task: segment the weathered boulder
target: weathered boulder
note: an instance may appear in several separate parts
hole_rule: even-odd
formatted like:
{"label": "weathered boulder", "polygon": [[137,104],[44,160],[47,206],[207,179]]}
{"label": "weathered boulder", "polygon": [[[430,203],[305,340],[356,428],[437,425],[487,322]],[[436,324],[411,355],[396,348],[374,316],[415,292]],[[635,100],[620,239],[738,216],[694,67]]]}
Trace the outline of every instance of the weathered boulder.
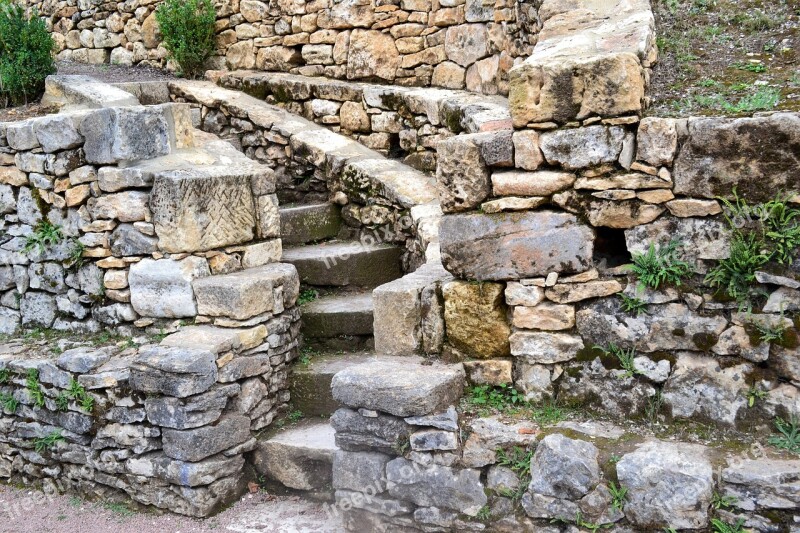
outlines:
{"label": "weathered boulder", "polygon": [[576,313],[576,323],[581,336],[588,342],[604,346],[613,343],[624,348],[632,347],[642,352],[652,352],[670,350],[696,350],[703,351],[711,349],[728,325],[726,319],[721,316],[702,316],[681,303],[672,303],[650,307],[648,313],[632,316],[623,312],[619,299],[605,299],[591,302]]}
{"label": "weathered boulder", "polygon": [[191,256],[179,261],[168,259],[157,260],[145,259],[131,266],[128,280],[131,293],[131,303],[139,315],[147,317],[156,317],[175,318],[196,316],[197,311],[192,284],[193,279],[211,275],[206,259]]}
{"label": "weathered boulder", "polygon": [[713,198],[720,196],[729,198],[734,187],[750,202],[766,201],[774,197],[776,191],[796,188],[796,169],[800,159],[800,113],[777,113],[767,116],[735,119],[721,118],[692,118],[688,124],[688,137],[682,144],[675,161],[674,172],[675,194]]}
{"label": "weathered boulder", "polygon": [[209,316],[221,316],[239,320],[245,320],[275,309],[275,298],[273,290],[277,285],[273,265],[267,265],[262,267],[249,269],[220,276],[212,276],[195,279],[192,284],[197,300],[199,314]]}
{"label": "weathered boulder", "polygon": [[580,169],[606,163],[611,163],[617,160],[622,149],[624,130],[620,127],[608,127],[595,125],[583,128],[561,129],[550,132],[543,133],[540,138],[540,147],[548,163],[552,165],[558,164],[567,169]]}
{"label": "weathered boulder", "polygon": [[590,362],[568,368],[559,382],[558,400],[573,405],[589,405],[602,410],[615,417],[625,418],[640,417],[644,415],[651,399],[656,393],[656,389],[644,380],[628,375],[621,369],[609,369],[604,366],[600,358],[596,358]]}
{"label": "weathered boulder", "polygon": [[395,458],[386,465],[387,482],[389,495],[399,499],[411,501],[420,506],[431,506],[458,511],[474,517],[488,501],[478,470],[468,469],[458,469],[435,465],[422,466],[402,458]]}
{"label": "weathered boulder", "polygon": [[206,459],[200,462],[188,462],[171,459],[162,452],[154,452],[137,457],[132,458],[125,462],[125,467],[128,472],[133,475],[163,479],[170,483],[184,487],[193,487],[209,485],[218,479],[238,473],[244,465],[244,460],[243,456],[227,457],[217,455]]}
{"label": "weathered boulder", "polygon": [[448,28],[445,37],[445,51],[448,59],[464,67],[466,67],[485,56],[489,53],[486,25],[480,24],[461,24]]}
{"label": "weathered boulder", "polygon": [[680,251],[684,260],[695,261],[699,259],[716,260],[727,258],[730,253],[730,238],[727,225],[722,221],[716,219],[702,218],[683,218],[668,216],[664,216],[654,222],[626,230],[625,237],[628,250],[632,253],[646,253],[652,242],[658,247],[667,245],[671,240],[677,241],[682,245]]}
{"label": "weathered boulder", "polygon": [[333,456],[332,485],[334,489],[343,489],[364,492],[367,487],[374,487],[377,494],[386,490],[386,464],[391,460],[390,456],[375,452],[356,452],[337,450]]}
{"label": "weathered boulder", "polygon": [[397,69],[400,65],[400,57],[394,40],[390,35],[379,31],[356,29],[351,32],[347,60],[347,79],[372,78],[378,78],[389,81],[394,80]]}
{"label": "weathered boulder", "polygon": [[155,396],[145,399],[145,410],[148,421],[157,426],[178,429],[190,429],[209,424],[217,420],[226,406],[229,397],[236,394],[240,389],[239,385],[233,384],[207,390],[207,392],[190,397],[184,400],[166,396]]}
{"label": "weathered boulder", "polygon": [[662,395],[665,407],[670,410],[672,417],[698,419],[712,423],[733,426],[736,422],[739,411],[747,409],[747,393],[749,386],[746,381],[748,374],[753,370],[753,366],[747,363],[738,365],[723,365],[715,358],[687,353],[680,353],[672,373],[664,386]]}
{"label": "weathered boulder", "polygon": [[459,135],[443,141],[437,144],[437,187],[442,209],[446,213],[471,210],[477,207],[488,197],[491,192],[489,171],[482,158],[479,146],[466,135]]}
{"label": "weathered boulder", "polygon": [[575,175],[571,173],[546,170],[541,170],[534,172],[512,171],[496,172],[491,176],[493,193],[496,196],[504,196],[508,195],[542,197],[549,196],[569,188],[576,180]]}
{"label": "weathered boulder", "polygon": [[332,466],[334,454],[337,450],[334,440],[334,433],[330,425],[323,422],[309,422],[282,432],[260,443],[253,456],[254,465],[258,471],[288,487],[298,490],[328,490],[331,484]]}
{"label": "weathered boulder", "polygon": [[532,423],[523,421],[514,424],[503,422],[499,417],[478,418],[469,424],[470,434],[464,445],[462,461],[463,465],[472,468],[477,468],[496,463],[498,449],[509,449],[515,447],[527,448],[537,441],[538,428]]}
{"label": "weathered boulder", "polygon": [[474,283],[459,281],[452,281],[443,286],[445,324],[449,343],[470,356],[481,358],[501,357],[509,354],[509,336],[511,332],[506,316],[507,312],[503,300],[504,285],[496,283]]}
{"label": "weathered boulder", "polygon": [[784,460],[763,458],[733,461],[723,470],[721,475],[723,495],[734,498],[733,506],[744,511],[755,511],[767,509],[794,509],[800,506],[800,460]]}
{"label": "weathered boulder", "polygon": [[539,442],[531,461],[531,479],[528,489],[533,492],[547,496],[558,498],[575,500],[581,498],[590,492],[600,482],[600,469],[598,461],[599,451],[594,445],[586,441],[570,439],[560,434],[556,433],[547,436]]}
{"label": "weathered boulder", "polygon": [[164,107],[116,107],[102,109],[89,114],[81,121],[80,134],[85,137],[84,150],[87,162],[97,164],[114,164],[120,161],[132,161],[150,159],[170,153],[169,126]]}
{"label": "weathered boulder", "polygon": [[678,134],[675,120],[656,117],[645,117],[640,121],[636,137],[637,143],[636,159],[654,166],[667,165],[671,164],[677,150],[678,140]]}
{"label": "weathered boulder", "polygon": [[679,529],[699,529],[707,526],[708,512],[714,488],[713,469],[703,446],[691,444],[651,441],[642,445],[634,452],[624,455],[617,465],[617,473],[620,485],[628,489],[627,500],[624,509],[626,517],[636,526],[655,529],[667,526]]}
{"label": "weathered boulder", "polygon": [[559,333],[524,331],[515,331],[510,338],[511,354],[531,364],[552,364],[571,360],[584,348],[584,344],[580,336],[563,333]]}
{"label": "weathered boulder", "polygon": [[586,270],[590,267],[592,259],[594,235],[590,228],[582,224],[573,215],[548,211],[520,213],[501,213],[492,215],[470,214],[453,214],[443,216],[440,228],[440,241],[443,265],[452,273],[460,278],[480,280],[495,280],[520,279],[546,275],[550,272],[574,273]]}
{"label": "weathered boulder", "polygon": [[346,369],[335,374],[331,386],[334,399],[348,406],[381,411],[403,417],[425,415],[440,411],[457,402],[463,392],[464,374],[463,368],[457,365],[424,365],[414,362],[397,362],[375,361]]}

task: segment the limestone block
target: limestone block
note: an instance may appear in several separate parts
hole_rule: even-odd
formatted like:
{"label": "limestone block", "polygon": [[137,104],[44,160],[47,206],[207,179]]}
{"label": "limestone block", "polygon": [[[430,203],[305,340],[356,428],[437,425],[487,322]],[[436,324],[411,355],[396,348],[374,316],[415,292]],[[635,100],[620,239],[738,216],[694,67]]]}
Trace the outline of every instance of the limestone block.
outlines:
{"label": "limestone block", "polygon": [[176,318],[197,316],[197,308],[191,283],[194,279],[210,275],[209,267],[205,259],[194,257],[188,257],[180,261],[169,259],[156,260],[145,259],[131,266],[128,280],[131,292],[131,302],[136,312],[145,317]]}
{"label": "limestone block", "polygon": [[546,211],[519,213],[504,213],[492,215],[470,214],[452,214],[443,216],[440,229],[440,239],[443,265],[452,273],[460,278],[484,280],[522,279],[546,275],[551,272],[573,273],[586,270],[591,266],[594,238],[592,230],[579,222],[577,218],[570,214]]}
{"label": "limestone block", "polygon": [[500,357],[509,355],[509,341],[510,329],[506,316],[506,308],[503,301],[504,284],[495,283],[474,283],[459,281],[454,281],[444,284],[443,291],[445,310],[444,316],[448,340],[455,347],[470,356],[480,358]]}

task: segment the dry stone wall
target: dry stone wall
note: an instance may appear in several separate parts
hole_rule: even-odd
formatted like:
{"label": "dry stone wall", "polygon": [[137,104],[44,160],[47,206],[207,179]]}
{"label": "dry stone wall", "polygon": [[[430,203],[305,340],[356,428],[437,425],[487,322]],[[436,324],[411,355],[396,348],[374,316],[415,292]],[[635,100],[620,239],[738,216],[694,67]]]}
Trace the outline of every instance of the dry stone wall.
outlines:
{"label": "dry stone wall", "polygon": [[[216,1],[218,54],[210,64],[216,68],[268,70],[352,80],[380,80],[408,86],[437,86],[493,94],[508,93],[509,69],[529,55],[538,33],[537,1],[499,0],[316,0],[311,2],[240,0]],[[37,9],[45,17],[55,36],[59,59],[93,63],[144,64],[159,67],[165,66],[167,53],[162,45],[154,13],[158,1],[97,2],[81,0],[63,0],[56,2],[28,0],[28,5]]]}

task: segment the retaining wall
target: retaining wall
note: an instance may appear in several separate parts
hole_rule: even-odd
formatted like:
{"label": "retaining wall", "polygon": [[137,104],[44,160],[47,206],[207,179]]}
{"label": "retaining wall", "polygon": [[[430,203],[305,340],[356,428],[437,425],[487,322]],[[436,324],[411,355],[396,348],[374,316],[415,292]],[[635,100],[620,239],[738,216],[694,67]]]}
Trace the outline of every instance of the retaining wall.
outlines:
{"label": "retaining wall", "polygon": [[[439,86],[495,94],[508,92],[508,72],[514,64],[528,56],[538,33],[537,2],[468,0],[421,0],[385,1],[363,0],[296,2],[245,0],[216,1],[218,54],[209,65],[216,68],[268,70],[355,80],[377,79],[409,86]],[[159,2],[136,1],[120,3],[80,2],[73,0],[50,2],[30,0],[26,4],[37,9],[45,17],[55,36],[59,59],[93,63],[140,64],[162,67],[166,65],[166,51],[160,44],[160,36],[154,12]]]}

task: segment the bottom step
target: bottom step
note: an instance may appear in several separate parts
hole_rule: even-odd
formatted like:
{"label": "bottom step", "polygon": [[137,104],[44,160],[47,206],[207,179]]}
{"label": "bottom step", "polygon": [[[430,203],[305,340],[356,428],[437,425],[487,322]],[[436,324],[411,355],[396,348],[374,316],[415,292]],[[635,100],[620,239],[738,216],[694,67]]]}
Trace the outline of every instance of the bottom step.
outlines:
{"label": "bottom step", "polygon": [[290,489],[314,492],[323,497],[332,498],[332,474],[333,454],[338,449],[335,444],[335,433],[328,421],[308,420],[283,430],[259,443],[254,453],[254,466],[258,472]]}
{"label": "bottom step", "polygon": [[334,375],[341,370],[360,364],[380,359],[382,358],[372,353],[364,353],[326,354],[313,357],[307,364],[297,363],[290,378],[290,387],[292,406],[307,416],[327,416],[332,414],[340,405],[333,399],[330,386]]}

